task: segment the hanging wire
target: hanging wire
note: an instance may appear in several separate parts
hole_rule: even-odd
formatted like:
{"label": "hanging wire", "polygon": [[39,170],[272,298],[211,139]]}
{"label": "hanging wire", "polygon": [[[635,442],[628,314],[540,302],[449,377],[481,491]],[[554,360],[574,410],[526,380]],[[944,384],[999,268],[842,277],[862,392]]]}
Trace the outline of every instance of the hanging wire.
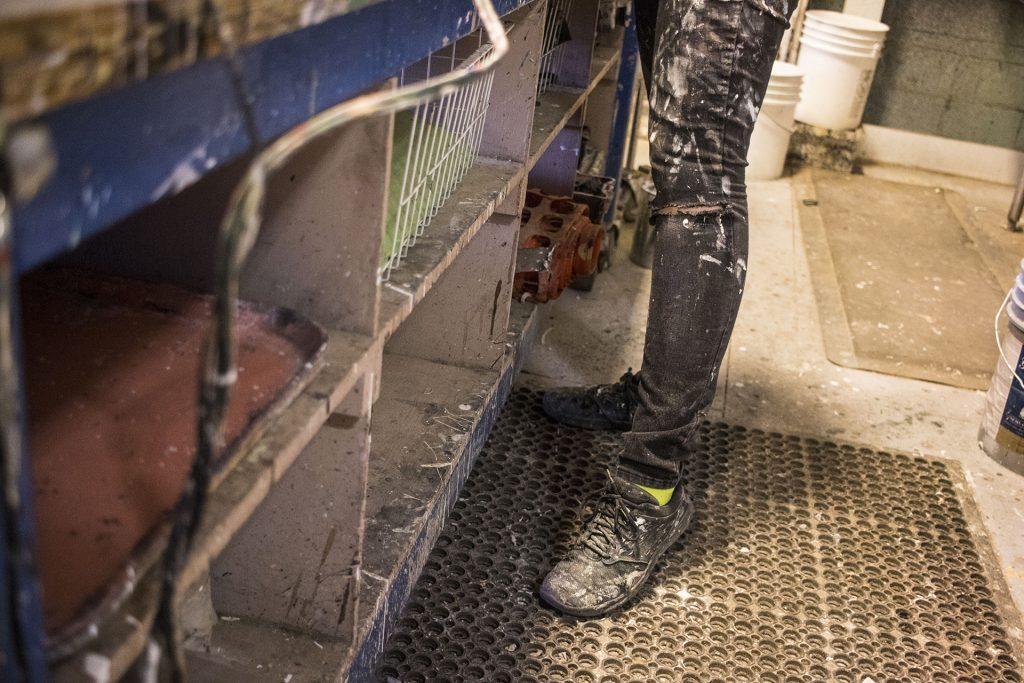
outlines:
{"label": "hanging wire", "polygon": [[[21,457],[24,445],[24,439],[20,408],[20,373],[17,367],[14,353],[13,302],[15,282],[12,230],[10,215],[10,183],[5,170],[0,169],[0,428],[0,452],[3,456],[3,490],[4,502],[10,512],[20,509],[21,497],[18,483],[21,476]],[[4,127],[0,121],[0,148],[4,140]]]}
{"label": "hanging wire", "polygon": [[[186,680],[185,654],[176,611],[178,580],[201,522],[209,488],[211,466],[216,453],[223,447],[223,425],[231,389],[236,379],[234,323],[239,273],[259,231],[267,179],[304,146],[349,123],[367,117],[411,107],[427,112],[431,101],[448,98],[466,89],[468,83],[485,77],[489,84],[492,68],[509,50],[504,28],[490,0],[472,0],[490,44],[486,53],[464,63],[458,68],[394,90],[369,93],[328,108],[261,149],[234,190],[220,228],[212,330],[205,347],[200,380],[196,454],[184,491],[174,511],[170,541],[164,556],[160,601],[147,654],[147,676],[165,676],[176,682]],[[258,144],[252,98],[247,88],[236,41],[211,0],[207,0],[210,16],[222,44],[245,125],[254,143]]]}
{"label": "hanging wire", "polygon": [[[2,569],[6,574],[4,579],[13,593],[19,593],[24,589],[16,572],[30,568],[25,561],[33,556],[27,541],[19,532],[18,518],[23,514],[20,485],[23,474],[25,441],[22,408],[21,374],[16,362],[13,315],[15,306],[16,282],[11,215],[12,180],[9,174],[5,153],[0,158],[0,460],[2,464],[1,482],[7,537],[0,538],[11,565]],[[17,655],[23,660],[27,659],[24,644],[31,641],[31,636],[25,633]],[[0,119],[0,150],[4,149],[6,128]],[[19,609],[26,606],[25,600],[12,600],[7,606]]]}

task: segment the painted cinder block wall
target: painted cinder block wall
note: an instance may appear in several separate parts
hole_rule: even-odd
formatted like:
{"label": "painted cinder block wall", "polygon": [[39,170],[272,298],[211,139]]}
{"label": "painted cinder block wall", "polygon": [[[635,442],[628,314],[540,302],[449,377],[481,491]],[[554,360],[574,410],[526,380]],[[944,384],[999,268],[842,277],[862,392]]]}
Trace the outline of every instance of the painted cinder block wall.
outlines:
{"label": "painted cinder block wall", "polygon": [[[1024,151],[1024,3],[1019,0],[887,0],[882,20],[892,28],[869,97],[864,122],[873,124]],[[810,8],[842,10],[844,0],[811,0]]]}

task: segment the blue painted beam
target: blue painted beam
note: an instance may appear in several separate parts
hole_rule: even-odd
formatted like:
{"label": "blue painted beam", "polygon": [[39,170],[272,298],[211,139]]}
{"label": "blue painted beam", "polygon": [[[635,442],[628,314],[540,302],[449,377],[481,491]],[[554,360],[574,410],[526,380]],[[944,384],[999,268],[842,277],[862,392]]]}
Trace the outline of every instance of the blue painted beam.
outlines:
{"label": "blue painted beam", "polygon": [[626,145],[629,134],[629,125],[634,103],[633,98],[637,67],[638,51],[635,11],[631,7],[627,14],[617,80],[613,123],[608,143],[604,175],[615,179],[615,187],[612,201],[604,218],[605,225],[610,225],[614,220],[621,183],[622,170]]}
{"label": "blue painted beam", "polygon": [[[54,176],[29,203],[14,207],[15,265],[20,273],[74,248],[78,243],[162,197],[172,195],[254,147],[243,126],[226,63],[217,58],[55,110],[38,119],[51,131],[58,160]],[[255,101],[255,115],[261,144],[322,110],[366,90],[437,49],[470,32],[472,9],[471,0],[385,0],[364,9],[243,49],[244,78]],[[496,4],[503,14],[525,3],[521,0],[499,0]]]}

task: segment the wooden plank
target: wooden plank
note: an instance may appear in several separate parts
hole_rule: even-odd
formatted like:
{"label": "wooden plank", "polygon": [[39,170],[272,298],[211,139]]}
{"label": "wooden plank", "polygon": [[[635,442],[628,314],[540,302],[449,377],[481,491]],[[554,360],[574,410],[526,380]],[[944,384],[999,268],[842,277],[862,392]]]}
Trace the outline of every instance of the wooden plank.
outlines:
{"label": "wooden plank", "polygon": [[257,486],[248,489],[247,483],[270,475],[267,485],[279,481],[301,452],[366,372],[375,370],[380,347],[368,337],[333,331],[330,335],[326,366],[307,388],[276,420],[241,463],[251,467],[252,474],[231,472],[210,498],[207,515],[201,525],[181,583],[186,587],[198,580],[207,570],[211,559],[217,556],[265,497],[266,491]]}
{"label": "wooden plank", "polygon": [[572,197],[574,190],[582,138],[582,128],[577,125],[566,125],[555,135],[553,143],[530,170],[529,179],[529,187],[538,189],[546,193],[557,196]]}
{"label": "wooden plank", "polygon": [[382,397],[377,406],[368,487],[366,539],[364,549],[364,577],[359,637],[354,659],[348,670],[350,680],[366,680],[417,578],[508,395],[524,349],[529,349],[536,329],[532,314],[509,340],[508,354],[494,370],[473,370],[386,355]]}
{"label": "wooden plank", "polygon": [[[584,125],[589,129],[591,146],[607,154],[616,112],[616,99],[618,84],[618,70],[608,69],[603,77],[598,79],[588,97]],[[599,45],[595,50],[595,55],[602,49]]]}
{"label": "wooden plank", "polygon": [[396,356],[387,356],[381,398],[374,407],[367,524],[362,570],[363,586],[360,601],[360,627],[353,659],[348,656],[349,645],[344,639],[329,639],[249,618],[220,620],[215,624],[208,650],[192,653],[193,678],[198,681],[290,680],[294,681],[369,680],[373,663],[421,568],[509,390],[512,381],[536,333],[534,306],[515,303],[510,323],[509,351],[495,370],[485,371],[461,368]]}
{"label": "wooden plank", "polygon": [[556,76],[556,83],[561,86],[577,88],[588,88],[591,84],[592,58],[597,32],[599,0],[572,0],[567,19],[570,38],[570,42],[561,48],[564,52],[560,60],[560,71]]}
{"label": "wooden plank", "polygon": [[485,157],[525,163],[528,157],[531,126],[536,99],[539,62],[534,56],[541,50],[544,9],[543,3],[534,3],[514,13],[508,20],[514,23],[508,34],[510,49],[503,61],[496,67],[481,144],[480,155]]}
{"label": "wooden plank", "polygon": [[375,329],[379,298],[376,280],[390,174],[388,170],[392,136],[392,116],[379,116],[351,123],[326,139],[302,149],[286,166],[276,173],[268,189],[261,231],[245,266],[240,289],[244,298],[286,306],[330,328],[372,335]]}
{"label": "wooden plank", "polygon": [[562,130],[570,118],[575,114],[585,101],[586,91],[581,89],[566,89],[552,86],[540,97],[535,114],[528,167],[532,169],[539,159],[545,153],[557,134]]}
{"label": "wooden plank", "polygon": [[246,616],[337,639],[352,639],[359,593],[358,580],[367,472],[370,410],[374,373],[369,372],[349,394],[228,545],[211,567],[213,605],[219,615]]}

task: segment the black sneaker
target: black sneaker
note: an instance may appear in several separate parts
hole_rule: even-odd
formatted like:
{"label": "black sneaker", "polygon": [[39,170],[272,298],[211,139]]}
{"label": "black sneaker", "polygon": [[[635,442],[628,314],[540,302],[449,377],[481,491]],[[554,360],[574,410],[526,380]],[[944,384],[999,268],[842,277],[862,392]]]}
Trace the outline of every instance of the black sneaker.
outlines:
{"label": "black sneaker", "polygon": [[628,370],[617,383],[592,387],[571,387],[552,390],[545,393],[543,399],[543,409],[550,418],[558,422],[579,428],[602,430],[630,430],[633,414],[639,402],[638,385],[638,376]]}
{"label": "black sneaker", "polygon": [[539,593],[545,602],[565,613],[580,617],[590,617],[602,615],[624,604],[638,593],[661,555],[676,541],[689,525],[693,516],[693,505],[683,486],[677,486],[671,500],[661,507],[647,491],[627,482],[612,478],[609,488],[599,499],[594,514],[586,523],[577,546],[545,577]]}

